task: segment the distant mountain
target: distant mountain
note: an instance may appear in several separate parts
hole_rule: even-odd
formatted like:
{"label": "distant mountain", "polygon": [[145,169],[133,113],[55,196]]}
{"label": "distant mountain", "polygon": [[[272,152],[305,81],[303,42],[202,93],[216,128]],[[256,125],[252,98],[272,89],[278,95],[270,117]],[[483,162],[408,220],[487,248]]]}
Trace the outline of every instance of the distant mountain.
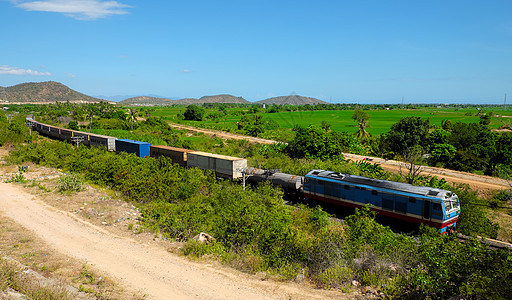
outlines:
{"label": "distant mountain", "polygon": [[94,98],[71,89],[63,84],[49,80],[48,82],[24,83],[9,87],[3,88],[0,91],[0,98],[6,98],[1,100],[11,103],[36,103],[69,102],[81,103],[106,101],[104,99]]}
{"label": "distant mountain", "polygon": [[215,103],[227,103],[244,104],[248,104],[252,103],[248,101],[241,97],[236,97],[231,95],[223,94],[222,95],[208,96],[204,96],[199,99],[190,98],[186,98],[178,100],[175,101],[175,104],[179,104],[186,105],[192,104]]}
{"label": "distant mountain", "polygon": [[307,97],[296,95],[291,95],[287,96],[284,96],[274,97],[263,100],[258,101],[255,103],[266,104],[275,104],[282,105],[286,104],[291,105],[302,105],[311,104],[309,105],[318,104],[328,104],[330,103],[315,98]]}
{"label": "distant mountain", "polygon": [[178,100],[172,100],[168,98],[161,98],[145,96],[133,97],[119,102],[119,104],[124,105],[188,105],[192,104],[215,103],[229,103],[250,104],[250,102],[241,97],[237,97],[230,95],[216,95],[214,96],[204,96],[199,99],[193,98],[186,98]]}
{"label": "distant mountain", "polygon": [[[139,95],[131,94],[133,95],[110,95],[112,96],[96,95],[92,97],[94,97],[111,101],[118,102],[132,98],[139,97]],[[151,94],[147,94],[146,97],[163,98],[167,98],[173,100],[179,99],[179,97],[166,97],[159,95]]]}
{"label": "distant mountain", "polygon": [[176,101],[166,98],[162,98],[147,96],[139,96],[135,97],[132,97],[119,102],[119,104],[124,105],[171,105]]}

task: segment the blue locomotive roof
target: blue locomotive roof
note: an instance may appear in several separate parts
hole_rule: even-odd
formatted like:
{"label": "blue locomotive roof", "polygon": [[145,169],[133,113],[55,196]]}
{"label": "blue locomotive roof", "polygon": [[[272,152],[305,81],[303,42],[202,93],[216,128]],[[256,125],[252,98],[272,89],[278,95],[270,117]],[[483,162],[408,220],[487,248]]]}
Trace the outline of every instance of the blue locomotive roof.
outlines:
{"label": "blue locomotive roof", "polygon": [[330,171],[318,170],[311,170],[305,177],[312,176],[324,178],[337,181],[341,183],[345,182],[346,183],[360,184],[370,186],[403,192],[416,194],[441,199],[446,199],[452,197],[452,192],[445,190],[426,187],[415,186],[410,184],[396,182],[385,180],[375,179],[361,176],[345,174]]}

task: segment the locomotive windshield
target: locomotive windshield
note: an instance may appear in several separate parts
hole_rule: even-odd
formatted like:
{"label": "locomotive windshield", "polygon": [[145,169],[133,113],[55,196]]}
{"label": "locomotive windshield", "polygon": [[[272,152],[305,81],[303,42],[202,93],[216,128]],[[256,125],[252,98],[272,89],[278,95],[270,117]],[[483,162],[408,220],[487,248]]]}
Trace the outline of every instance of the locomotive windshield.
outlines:
{"label": "locomotive windshield", "polygon": [[449,211],[453,209],[458,209],[459,207],[459,203],[458,198],[454,193],[453,196],[448,199],[445,199],[444,202],[445,207],[445,211]]}

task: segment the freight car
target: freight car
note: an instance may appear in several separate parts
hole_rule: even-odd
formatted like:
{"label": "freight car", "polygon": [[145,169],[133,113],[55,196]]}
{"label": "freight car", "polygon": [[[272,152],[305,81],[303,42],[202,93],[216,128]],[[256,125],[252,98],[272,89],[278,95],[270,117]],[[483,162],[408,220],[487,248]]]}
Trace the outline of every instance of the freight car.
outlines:
{"label": "freight car", "polygon": [[92,146],[101,146],[106,147],[108,151],[115,151],[115,141],[118,138],[79,131],[67,129],[38,122],[31,118],[27,118],[26,123],[32,127],[42,135],[51,137],[55,139],[62,140],[66,140],[71,142],[75,137],[79,138],[80,142],[85,145]]}
{"label": "freight car", "polygon": [[116,142],[117,138],[113,137],[96,134],[86,133],[87,134],[89,138],[89,142],[88,142],[90,146],[104,147],[109,151],[115,151],[116,149],[115,140]]}
{"label": "freight car", "polygon": [[149,157],[150,155],[150,148],[151,144],[146,142],[137,141],[126,139],[117,139],[115,142],[116,152],[122,152],[133,153],[137,155],[139,157]]}
{"label": "freight car", "polygon": [[457,195],[449,191],[427,187],[419,187],[408,184],[351,175],[321,170],[311,170],[304,178],[303,192],[305,199],[312,199],[350,207],[360,207],[366,204],[372,204],[372,209],[383,215],[408,222],[423,223],[436,228],[443,234],[454,231],[460,211],[459,201]]}
{"label": "freight car", "polygon": [[245,175],[249,181],[256,182],[269,181],[274,184],[283,187],[283,189],[290,191],[301,191],[302,186],[304,177],[290,174],[283,173],[276,171],[254,168],[250,167],[245,169]]}
{"label": "freight car", "polygon": [[242,177],[242,173],[247,166],[247,160],[242,158],[228,156],[209,153],[197,151],[187,153],[187,167],[195,167],[206,170],[211,170],[215,171],[216,175],[220,177],[228,178],[233,179],[237,179]]}
{"label": "freight car", "polygon": [[171,158],[173,162],[173,163],[177,163],[182,166],[187,166],[187,154],[191,152],[195,152],[193,150],[178,148],[168,146],[158,145],[151,145],[150,150],[150,156],[153,157],[165,156]]}

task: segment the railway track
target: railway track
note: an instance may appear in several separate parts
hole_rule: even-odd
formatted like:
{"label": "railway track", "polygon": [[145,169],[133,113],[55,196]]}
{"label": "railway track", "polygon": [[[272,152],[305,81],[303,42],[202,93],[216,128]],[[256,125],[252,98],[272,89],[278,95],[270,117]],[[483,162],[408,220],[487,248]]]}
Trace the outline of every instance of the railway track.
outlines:
{"label": "railway track", "polygon": [[[476,237],[480,242],[487,245],[491,249],[505,249],[512,250],[512,244],[497,240],[488,238]],[[470,240],[472,240],[476,238],[474,237],[468,236],[461,234],[457,234],[457,238],[460,242],[464,243]]]}

